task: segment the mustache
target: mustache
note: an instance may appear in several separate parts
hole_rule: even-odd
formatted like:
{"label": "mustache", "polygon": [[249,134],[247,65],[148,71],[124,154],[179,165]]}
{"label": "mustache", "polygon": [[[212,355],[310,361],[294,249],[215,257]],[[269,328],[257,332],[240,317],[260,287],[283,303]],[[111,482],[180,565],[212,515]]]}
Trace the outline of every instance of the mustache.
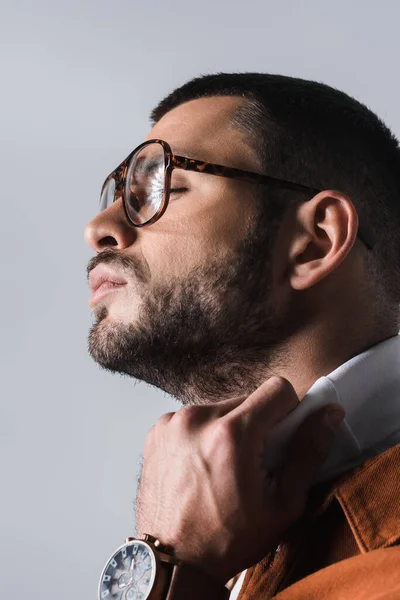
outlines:
{"label": "mustache", "polygon": [[136,257],[129,257],[107,248],[92,258],[89,262],[86,271],[87,279],[89,279],[90,272],[96,267],[101,264],[110,264],[120,268],[125,273],[133,274],[136,279],[141,283],[148,283],[151,278],[150,270],[147,264],[140,263]]}

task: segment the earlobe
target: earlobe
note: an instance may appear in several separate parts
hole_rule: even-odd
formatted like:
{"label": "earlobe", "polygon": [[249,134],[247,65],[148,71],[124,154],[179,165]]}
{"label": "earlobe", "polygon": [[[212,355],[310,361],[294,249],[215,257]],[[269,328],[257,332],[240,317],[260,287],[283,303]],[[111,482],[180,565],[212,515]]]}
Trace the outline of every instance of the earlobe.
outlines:
{"label": "earlobe", "polygon": [[357,236],[358,224],[358,216],[354,206],[348,197],[336,191],[329,190],[321,192],[309,201],[300,205],[296,214],[296,230],[290,250],[291,271],[290,278],[291,287],[296,290],[304,290],[311,287],[328,276],[340,266],[353,247]]}

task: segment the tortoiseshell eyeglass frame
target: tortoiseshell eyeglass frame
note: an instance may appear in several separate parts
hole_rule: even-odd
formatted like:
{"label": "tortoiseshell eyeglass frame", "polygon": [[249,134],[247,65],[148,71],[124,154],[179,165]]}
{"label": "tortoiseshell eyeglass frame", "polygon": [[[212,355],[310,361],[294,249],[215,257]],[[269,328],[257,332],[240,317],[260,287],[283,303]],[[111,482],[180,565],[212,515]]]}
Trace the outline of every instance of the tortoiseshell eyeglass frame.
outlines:
{"label": "tortoiseshell eyeglass frame", "polygon": [[[276,178],[271,176],[198,160],[173,154],[170,146],[166,141],[159,139],[152,139],[141,144],[132,151],[127,157],[107,178],[102,187],[102,193],[105,186],[112,177],[115,181],[114,202],[122,197],[125,215],[130,225],[137,227],[141,227],[155,223],[165,212],[169,202],[171,178],[172,172],[175,168],[223,177],[267,185],[271,188],[285,188],[289,190],[308,193],[314,196],[322,190],[293,182]],[[162,204],[154,216],[144,223],[138,224],[133,222],[129,216],[125,191],[127,174],[132,157],[138,152],[150,144],[158,144],[162,146],[164,153],[165,184]],[[358,232],[358,236],[371,251],[375,243],[375,237],[370,227],[360,219]]]}

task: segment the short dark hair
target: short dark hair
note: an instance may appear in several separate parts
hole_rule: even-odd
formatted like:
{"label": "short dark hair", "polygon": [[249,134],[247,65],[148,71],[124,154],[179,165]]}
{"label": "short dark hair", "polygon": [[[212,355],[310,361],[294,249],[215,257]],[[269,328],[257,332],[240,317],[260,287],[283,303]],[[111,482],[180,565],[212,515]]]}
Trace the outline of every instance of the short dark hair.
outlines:
{"label": "short dark hair", "polygon": [[251,73],[218,73],[194,78],[171,93],[158,104],[151,113],[153,123],[157,122],[170,110],[190,100],[215,96],[237,96],[247,99],[234,117],[235,123],[249,134],[249,140],[259,156],[261,166],[266,174],[320,189],[337,189],[349,196],[361,217],[373,231],[376,241],[373,250],[367,253],[367,267],[380,292],[380,296],[396,313],[400,300],[400,278],[398,274],[400,259],[400,152],[398,140],[380,118],[363,104],[340,91],[322,83],[273,74]]}

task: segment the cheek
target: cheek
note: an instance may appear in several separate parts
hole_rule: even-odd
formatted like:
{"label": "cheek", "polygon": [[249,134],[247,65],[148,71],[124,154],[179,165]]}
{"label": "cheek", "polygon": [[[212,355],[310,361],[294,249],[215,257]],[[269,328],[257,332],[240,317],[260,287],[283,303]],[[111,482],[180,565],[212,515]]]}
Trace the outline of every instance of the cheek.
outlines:
{"label": "cheek", "polygon": [[253,227],[253,223],[255,210],[255,202],[250,193],[249,194],[248,184],[241,182],[229,180],[225,180],[219,195],[217,195],[213,210],[209,212],[209,216],[207,230],[207,243],[212,246],[218,240],[219,250],[228,252],[237,247],[238,243],[246,237]]}
{"label": "cheek", "polygon": [[201,266],[208,262],[208,258],[211,254],[215,254],[215,251],[211,244],[207,244],[206,237],[197,231],[187,228],[184,232],[180,232],[173,236],[166,236],[154,246],[146,250],[146,258],[147,259],[150,269],[153,282],[168,281],[176,278],[180,279],[190,274],[194,268]]}
{"label": "cheek", "polygon": [[216,260],[222,260],[224,256],[229,254],[233,241],[232,236],[226,236],[225,226],[221,225],[217,222],[207,219],[201,221],[197,219],[195,224],[188,225],[185,229],[177,230],[174,235],[163,236],[156,245],[147,248],[146,257],[149,264],[153,281],[170,280],[176,278],[181,279],[188,275],[197,267],[205,267]]}
{"label": "cheek", "polygon": [[165,215],[142,238],[142,252],[149,265],[153,277],[157,281],[188,275],[195,267],[207,265],[214,261],[223,262],[224,258],[230,255],[251,228],[253,211],[251,198],[241,182],[233,182],[220,178],[212,185],[205,185],[180,201],[171,203]]}

